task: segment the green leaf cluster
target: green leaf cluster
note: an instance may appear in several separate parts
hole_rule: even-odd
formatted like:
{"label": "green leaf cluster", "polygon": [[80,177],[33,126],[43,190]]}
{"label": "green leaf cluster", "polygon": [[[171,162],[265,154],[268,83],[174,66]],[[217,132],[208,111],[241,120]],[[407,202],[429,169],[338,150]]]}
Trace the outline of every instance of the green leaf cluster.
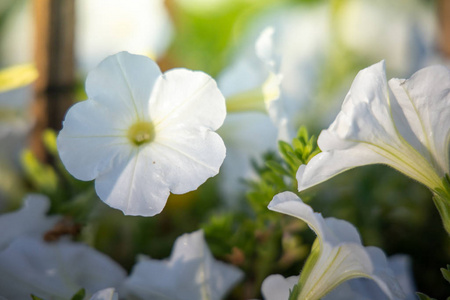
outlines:
{"label": "green leaf cluster", "polygon": [[238,265],[246,272],[248,278],[245,289],[253,291],[252,295],[258,294],[263,280],[269,275],[275,273],[291,273],[298,276],[299,267],[309,253],[309,248],[314,240],[314,236],[301,221],[293,218],[286,218],[282,215],[268,210],[267,206],[275,195],[286,190],[297,191],[296,172],[299,166],[306,163],[320,151],[317,146],[315,136],[309,136],[307,128],[301,127],[291,144],[281,141],[279,143],[279,155],[272,153],[264,154],[262,164],[253,163],[254,169],[258,175],[256,180],[247,181],[249,188],[247,195],[247,206],[242,210],[213,215],[202,227],[209,245],[214,255]]}

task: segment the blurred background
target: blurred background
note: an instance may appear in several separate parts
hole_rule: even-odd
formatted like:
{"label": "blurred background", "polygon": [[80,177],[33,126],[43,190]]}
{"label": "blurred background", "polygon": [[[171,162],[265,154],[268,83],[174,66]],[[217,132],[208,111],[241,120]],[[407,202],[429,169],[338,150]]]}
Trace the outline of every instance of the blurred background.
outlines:
{"label": "blurred background", "polygon": [[[245,281],[230,295],[230,299],[247,299],[259,296],[260,282],[269,274],[297,275],[313,241],[313,235],[302,225],[297,223],[285,230],[286,222],[276,221],[280,217],[264,210],[279,185],[265,193],[255,191],[255,186],[239,181],[240,186],[221,186],[221,181],[228,182],[225,174],[212,179],[198,190],[181,196],[172,195],[165,210],[155,218],[126,217],[97,200],[89,205],[83,199],[95,198],[89,190],[92,183],[78,182],[65,172],[56,154],[55,134],[61,127],[65,112],[74,102],[85,100],[84,83],[87,73],[107,56],[122,51],[146,55],[157,61],[162,71],[178,67],[204,71],[218,80],[220,86],[225,77],[236,76],[237,80],[253,80],[241,67],[254,59],[255,41],[266,26],[274,27],[275,50],[281,59],[282,86],[283,96],[293,103],[292,117],[297,128],[304,125],[316,136],[333,121],[357,71],[385,59],[388,79],[394,77],[407,78],[420,68],[436,63],[448,65],[450,53],[450,1],[442,0],[158,0],[1,0],[0,5],[0,69],[5,70],[0,75],[0,211],[7,211],[20,207],[24,195],[30,192],[44,193],[52,199],[52,212],[67,215],[84,228],[77,237],[111,256],[129,270],[139,252],[162,259],[170,255],[171,246],[178,235],[203,227],[213,253],[219,258],[240,266],[246,273]],[[438,270],[450,262],[450,241],[442,227],[428,190],[400,174],[384,166],[370,166],[351,171],[317,187],[305,195],[311,205],[324,215],[348,220],[358,228],[366,245],[380,246],[389,255],[404,253],[410,255],[417,290],[439,299],[450,295],[450,289]],[[275,140],[272,146],[264,147],[258,157],[249,157],[264,166],[264,157],[277,156]],[[260,168],[251,180],[262,182],[263,172]],[[239,169],[228,172],[239,177]],[[258,136],[264,136],[266,130],[260,129]]]}

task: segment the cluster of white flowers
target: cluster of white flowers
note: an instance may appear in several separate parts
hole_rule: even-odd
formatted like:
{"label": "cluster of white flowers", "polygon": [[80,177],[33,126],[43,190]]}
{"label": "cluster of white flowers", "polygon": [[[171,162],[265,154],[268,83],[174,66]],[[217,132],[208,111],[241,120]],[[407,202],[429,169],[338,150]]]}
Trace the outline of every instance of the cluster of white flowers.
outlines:
{"label": "cluster of white flowers", "polygon": [[233,266],[214,260],[206,244],[201,230],[178,237],[169,261],[162,261],[141,257],[130,275],[126,278],[126,272],[115,262],[105,255],[84,244],[71,241],[65,238],[54,241],[46,241],[42,238],[55,227],[62,218],[58,216],[45,216],[50,204],[46,197],[39,195],[30,195],[25,200],[25,205],[21,210],[0,216],[0,230],[4,233],[0,238],[0,298],[13,299],[27,299],[31,294],[46,299],[69,299],[78,291],[83,288],[91,299],[117,299],[118,296],[130,299],[198,299],[220,300],[242,277],[242,271]]}
{"label": "cluster of white flowers", "polygon": [[[127,215],[153,216],[163,211],[170,193],[182,194],[195,190],[208,179],[218,174],[221,167],[226,176],[222,180],[229,199],[240,191],[235,182],[242,176],[251,176],[250,159],[260,157],[263,151],[275,148],[277,140],[289,140],[301,104],[292,80],[304,77],[314,80],[315,76],[304,75],[318,66],[305,65],[305,57],[324,57],[318,49],[329,42],[329,36],[314,36],[315,28],[300,26],[316,39],[300,55],[290,48],[281,50],[277,40],[291,36],[283,31],[277,36],[276,27],[269,27],[262,31],[253,47],[219,76],[218,83],[206,73],[179,68],[162,73],[156,63],[149,57],[122,52],[109,56],[90,72],[86,80],[87,100],[77,103],[68,111],[57,139],[58,152],[65,167],[75,178],[85,181],[95,180],[95,191],[103,202]],[[42,195],[27,196],[22,210],[0,215],[0,299],[25,299],[32,294],[43,299],[68,299],[83,287],[91,300],[146,299],[186,299],[221,300],[244,275],[237,267],[215,260],[207,245],[202,229],[180,237],[176,240],[169,260],[157,260],[141,255],[129,275],[118,263],[87,245],[63,237],[51,242],[42,238],[62,220],[62,216],[46,216],[51,203]],[[432,192],[446,230],[450,233],[450,70],[443,66],[426,67],[407,79],[386,79],[385,62],[381,61],[359,72],[354,81],[334,122],[320,134],[318,141],[321,152],[299,168],[297,174],[298,188],[301,192],[351,168],[371,164],[386,164],[427,186]],[[288,278],[272,274],[262,284],[262,294],[265,300],[285,299],[293,300],[346,299],[381,300],[414,299],[414,286],[404,257],[387,258],[380,248],[363,246],[358,230],[346,221],[323,217],[292,192],[283,192],[273,198],[268,209],[301,219],[314,231],[317,237],[300,275]],[[322,23],[329,12],[325,6],[312,6],[308,16],[329,29],[331,25]],[[300,98],[308,98],[313,87],[304,79],[305,88]],[[353,2],[339,13],[358,8]],[[352,45],[351,36],[343,36],[348,44]],[[162,1],[154,1],[155,9],[162,5]],[[263,140],[255,131],[265,131]],[[164,14],[160,23],[169,22]],[[96,42],[95,37],[85,43]]]}

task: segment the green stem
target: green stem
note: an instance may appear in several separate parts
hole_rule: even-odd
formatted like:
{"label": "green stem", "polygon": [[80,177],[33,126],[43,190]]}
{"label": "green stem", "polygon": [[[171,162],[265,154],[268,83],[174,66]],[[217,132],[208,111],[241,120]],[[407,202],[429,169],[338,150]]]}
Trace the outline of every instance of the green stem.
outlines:
{"label": "green stem", "polygon": [[447,193],[444,194],[440,193],[435,193],[433,197],[434,202],[439,212],[445,229],[449,235],[450,237],[450,195]]}

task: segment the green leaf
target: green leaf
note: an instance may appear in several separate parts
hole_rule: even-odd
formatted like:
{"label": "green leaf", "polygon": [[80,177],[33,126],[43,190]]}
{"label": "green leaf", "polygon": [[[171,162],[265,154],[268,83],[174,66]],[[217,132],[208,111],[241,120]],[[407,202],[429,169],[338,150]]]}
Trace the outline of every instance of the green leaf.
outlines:
{"label": "green leaf", "polygon": [[450,283],[450,265],[447,265],[447,269],[443,268],[440,269],[444,278]]}
{"label": "green leaf", "polygon": [[72,300],[83,300],[85,296],[85,289],[83,288],[81,289],[75,294],[74,295],[71,299]]}
{"label": "green leaf", "polygon": [[36,296],[32,294],[31,293],[31,298],[34,300],[43,300],[45,299]]}
{"label": "green leaf", "polygon": [[283,168],[281,164],[275,161],[267,161],[266,163],[267,167],[268,167],[273,171],[281,175],[285,175],[290,176],[290,173],[286,170]]}
{"label": "green leaf", "polygon": [[418,296],[419,300],[437,300],[435,299],[430,297],[422,293],[418,292],[415,294]]}

